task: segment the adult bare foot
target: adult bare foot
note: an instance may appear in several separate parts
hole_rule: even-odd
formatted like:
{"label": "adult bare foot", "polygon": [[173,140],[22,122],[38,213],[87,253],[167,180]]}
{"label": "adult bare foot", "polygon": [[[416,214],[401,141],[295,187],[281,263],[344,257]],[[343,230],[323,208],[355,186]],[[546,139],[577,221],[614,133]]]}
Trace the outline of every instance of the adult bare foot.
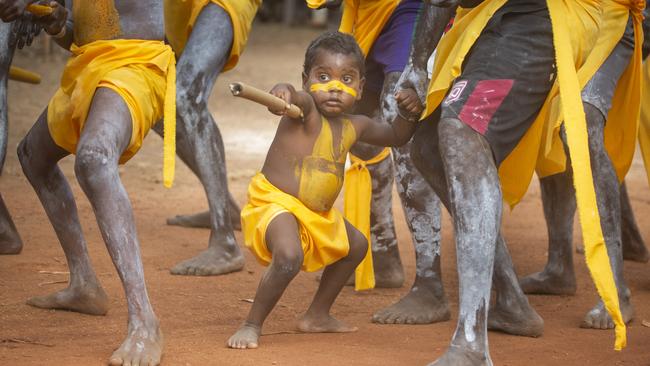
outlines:
{"label": "adult bare foot", "polygon": [[462,348],[454,345],[451,345],[443,355],[438,360],[428,365],[431,366],[492,366],[492,362],[488,354],[473,351],[466,347]]}
{"label": "adult bare foot", "polygon": [[244,258],[239,252],[237,256],[232,256],[221,250],[214,249],[210,247],[196,256],[184,261],[176,265],[170,270],[171,274],[178,275],[211,276],[225,274],[242,270],[244,266]]}
{"label": "adult bare foot", "polygon": [[121,345],[111,356],[108,364],[112,366],[130,365],[137,365],[156,366],[160,364],[163,346],[163,336],[156,319],[151,325],[146,325],[142,324],[136,327],[129,327],[128,335]]}
{"label": "adult bare foot", "polygon": [[299,331],[306,333],[344,333],[355,332],[359,329],[356,327],[350,326],[336,319],[329,315],[321,316],[316,316],[305,314],[298,322],[297,327]]}
{"label": "adult bare foot", "polygon": [[[210,214],[209,210],[195,214],[187,215],[178,215],[166,220],[167,225],[178,226],[192,228],[203,228],[210,229],[211,227]],[[231,225],[233,229],[237,231],[241,231],[241,223],[240,216],[239,212],[232,211],[230,216],[231,220]]]}
{"label": "adult bare foot", "polygon": [[92,315],[105,315],[108,310],[108,297],[102,288],[97,284],[86,284],[80,285],[70,286],[62,290],[46,296],[38,297],[34,297],[27,300],[27,304],[36,307],[46,309],[56,309],[72,311]]}
{"label": "adult bare foot", "polygon": [[534,309],[528,304],[519,304],[511,303],[506,306],[497,303],[489,309],[488,318],[488,330],[498,331],[513,335],[532,337],[538,337],[543,334],[544,326],[544,321]]}
{"label": "adult bare foot", "polygon": [[414,285],[410,291],[396,303],[375,313],[372,318],[372,322],[383,324],[426,324],[450,320],[450,312],[447,300],[444,294],[436,294],[432,286],[425,286],[421,285]]}
{"label": "adult bare foot", "polygon": [[261,332],[260,328],[254,325],[244,323],[237,331],[233,336],[231,336],[227,342],[227,346],[230,348],[239,349],[253,349],[258,348],[259,344],[259,339]]}
{"label": "adult bare foot", "polygon": [[576,282],[575,275],[565,270],[559,274],[554,271],[551,271],[545,268],[542,272],[538,272],[527,276],[520,279],[520,285],[524,293],[529,294],[562,295],[574,295],[576,291]]}
{"label": "adult bare foot", "polygon": [[[586,314],[580,326],[581,328],[600,329],[613,329],[614,325],[613,320],[605,308],[603,302],[599,301],[597,305]],[[621,301],[620,307],[623,319],[626,324],[632,320],[634,316],[634,309],[632,305],[629,301]]]}

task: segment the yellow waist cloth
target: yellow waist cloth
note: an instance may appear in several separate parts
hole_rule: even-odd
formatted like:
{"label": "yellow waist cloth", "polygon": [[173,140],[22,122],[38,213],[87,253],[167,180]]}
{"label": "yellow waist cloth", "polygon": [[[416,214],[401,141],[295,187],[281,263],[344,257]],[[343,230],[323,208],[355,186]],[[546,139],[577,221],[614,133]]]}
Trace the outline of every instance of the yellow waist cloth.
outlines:
{"label": "yellow waist cloth", "polygon": [[[556,61],[558,69],[558,78],[537,118],[520,142],[500,166],[499,171],[504,199],[511,205],[517,204],[527,189],[540,151],[542,134],[549,121],[564,121],[567,134],[567,141],[574,164],[574,182],[585,247],[587,264],[597,289],[616,325],[616,338],[615,349],[619,350],[626,345],[625,325],[622,320],[617,293],[601,229],[590,164],[585,117],[580,92],[588,80],[586,75],[593,75],[597,68],[589,71],[583,68],[598,36],[602,13],[601,2],[597,0],[547,0],[554,35],[553,40],[556,52]],[[455,78],[461,75],[463,60],[494,13],[505,4],[507,0],[492,0],[485,2],[464,14],[442,39],[437,49],[437,55],[423,116],[428,116],[439,106]],[[550,119],[551,108],[557,108],[556,119]]]}
{"label": "yellow waist cloth", "polygon": [[[633,57],[618,82],[612,102],[612,106],[608,114],[605,129],[605,145],[620,182],[622,182],[632,162],[635,150],[641,98],[642,46],[643,41],[642,18],[642,12],[645,7],[645,1],[625,0],[604,0],[603,5],[603,13],[598,40],[587,59],[578,72],[578,77],[582,86],[592,78],[596,72],[606,60],[623,36],[630,16],[632,17],[634,28],[635,45]],[[544,177],[565,171],[566,159],[563,144],[560,138],[560,128],[562,121],[559,115],[559,108],[555,107],[551,113],[551,121],[542,139],[542,150],[537,166],[537,172],[539,176]]]}
{"label": "yellow waist cloth", "polygon": [[[384,26],[401,0],[344,0],[343,12],[339,29],[340,32],[352,34],[366,56],[380,34]],[[319,2],[312,2],[314,7]]]}
{"label": "yellow waist cloth", "polygon": [[223,72],[229,70],[235,67],[246,45],[251,27],[258,8],[261,4],[262,0],[164,0],[166,32],[166,38],[178,56],[180,56],[192,31],[192,29],[202,9],[210,2],[222,7],[230,16],[233,27],[233,41],[229,58],[224,67]]}
{"label": "yellow waist cloth", "polygon": [[261,264],[267,265],[271,262],[272,256],[266,245],[266,230],[273,219],[278,215],[285,212],[291,213],[296,219],[299,225],[300,238],[304,255],[302,269],[311,272],[316,271],[335,262],[348,255],[349,245],[344,219],[340,212],[335,209],[324,212],[316,212],[309,209],[297,198],[280,190],[268,181],[262,173],[258,173],[252,179],[248,189],[248,204],[242,209],[241,216],[242,228],[245,244],[252,252]]}
{"label": "yellow waist cloth", "polygon": [[643,93],[640,122],[639,129],[639,141],[645,165],[649,184],[650,182],[650,62],[646,61],[643,68],[643,79],[642,83]]}
{"label": "yellow waist cloth", "polygon": [[351,165],[345,174],[344,207],[344,214],[347,220],[363,234],[368,242],[368,251],[366,256],[357,269],[355,273],[355,287],[358,289],[369,289],[375,287],[374,269],[373,264],[371,247],[370,220],[370,216],[372,192],[372,183],[370,173],[366,165],[377,164],[390,156],[391,149],[387,147],[381,151],[378,155],[367,161],[350,154]]}
{"label": "yellow waist cloth", "polygon": [[55,143],[72,154],[76,153],[76,147],[94,96],[95,90],[100,87],[109,88],[121,96],[130,110],[133,127],[130,144],[121,157],[120,164],[128,161],[139,149],[145,136],[154,123],[164,116],[164,185],[170,187],[173,181],[175,156],[175,61],[173,51],[161,41],[119,39],[95,41],[80,47],[73,45],[71,49],[72,55],[65,67],[61,81],[61,85],[48,105],[48,125],[50,133]]}

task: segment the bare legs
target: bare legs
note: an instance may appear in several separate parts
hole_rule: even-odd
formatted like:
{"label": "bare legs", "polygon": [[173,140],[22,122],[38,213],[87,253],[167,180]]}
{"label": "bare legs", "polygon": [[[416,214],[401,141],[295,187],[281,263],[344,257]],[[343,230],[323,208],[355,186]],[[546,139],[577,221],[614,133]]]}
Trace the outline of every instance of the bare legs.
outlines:
{"label": "bare legs", "polygon": [[[210,209],[210,219],[211,233],[208,249],[202,252],[195,257],[181,262],[171,269],[171,274],[186,275],[219,275],[241,270],[244,265],[244,258],[235,240],[229,208],[230,195],[228,191],[223,142],[217,126],[207,108],[207,102],[216,78],[221,71],[229,55],[233,37],[232,23],[229,16],[224,9],[214,4],[210,3],[201,11],[186,46],[177,64],[177,151],[182,160],[188,165],[199,178],[204,187]],[[156,126],[156,132],[161,133],[161,126]]]}
{"label": "bare legs", "polygon": [[623,252],[623,259],[643,263],[647,263],[650,259],[650,254],[647,249],[639,231],[639,229],[635,221],[633,210],[632,210],[625,182],[622,183],[620,191],[621,217],[621,224]]}
{"label": "bare legs", "polygon": [[[549,259],[544,271],[521,279],[522,288],[529,293],[554,294],[575,294],[575,276],[572,258],[572,243],[573,221],[576,205],[572,182],[572,171],[569,167],[564,173],[542,179],[542,195],[549,234]],[[634,313],[630,300],[630,294],[623,278],[620,205],[621,199],[618,180],[604,146],[604,117],[600,111],[588,103],[584,103],[585,112],[587,117],[591,162],[603,233],[619,294],[619,300],[623,317],[626,322],[631,320]],[[587,314],[581,325],[582,327],[606,329],[613,328],[613,322],[600,302]]]}
{"label": "bare legs", "polygon": [[[75,172],[81,186],[93,207],[101,233],[124,287],[128,306],[128,327],[126,339],[110,358],[110,365],[159,364],[162,353],[162,338],[157,319],[148,298],[131,204],[119,178],[118,159],[129,144],[132,126],[130,112],[120,96],[111,90],[100,87],[96,92],[77,149]],[[71,274],[70,284],[67,289],[46,297],[30,299],[29,303],[37,307],[58,308],[95,314],[105,314],[108,301],[91,266],[78,218],[72,193],[56,162],[68,154],[55,145],[49,134],[45,112],[19,147],[19,156],[26,175],[36,191],[54,227],[66,255]]]}
{"label": "bare legs", "polygon": [[11,254],[18,254],[21,252],[23,245],[22,241],[13,222],[11,217],[1,196],[0,197],[0,255]]}
{"label": "bare legs", "polygon": [[[263,323],[284,292],[290,282],[299,273],[303,260],[303,253],[299,235],[298,223],[293,215],[286,213],[279,215],[270,223],[266,233],[266,243],[272,254],[272,261],[259,284],[252,307],[246,320],[235,334],[228,340],[227,345],[232,348],[244,349],[258,347]],[[332,317],[330,313],[331,307],[347,280],[364,257],[368,245],[363,235],[346,221],[346,226],[350,248],[348,256],[325,268],[319,287],[309,308],[298,322],[298,330],[305,332],[356,332],[356,328],[348,326]]]}

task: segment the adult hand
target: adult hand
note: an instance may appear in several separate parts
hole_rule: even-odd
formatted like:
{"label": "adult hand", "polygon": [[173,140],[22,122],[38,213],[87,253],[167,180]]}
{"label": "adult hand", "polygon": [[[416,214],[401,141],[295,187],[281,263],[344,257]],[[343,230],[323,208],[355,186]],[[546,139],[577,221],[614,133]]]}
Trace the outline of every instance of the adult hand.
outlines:
{"label": "adult hand", "polygon": [[15,20],[19,18],[25,11],[26,6],[35,1],[33,0],[0,0],[0,19],[5,22],[10,22]]}
{"label": "adult hand", "polygon": [[39,1],[38,5],[42,5],[49,6],[53,10],[51,14],[40,17],[34,17],[35,21],[39,23],[43,27],[47,33],[51,35],[55,35],[60,34],[65,26],[68,16],[68,10],[62,5],[58,2],[54,1],[49,1]]}
{"label": "adult hand", "polygon": [[26,13],[13,22],[12,28],[12,36],[10,44],[10,47],[17,47],[19,50],[26,46],[30,46],[33,40],[40,32],[42,28],[41,25],[35,22],[32,15]]}
{"label": "adult hand", "polygon": [[397,82],[397,90],[414,89],[423,105],[425,102],[428,91],[429,81],[427,70],[418,67],[414,67],[412,63],[408,63]]}

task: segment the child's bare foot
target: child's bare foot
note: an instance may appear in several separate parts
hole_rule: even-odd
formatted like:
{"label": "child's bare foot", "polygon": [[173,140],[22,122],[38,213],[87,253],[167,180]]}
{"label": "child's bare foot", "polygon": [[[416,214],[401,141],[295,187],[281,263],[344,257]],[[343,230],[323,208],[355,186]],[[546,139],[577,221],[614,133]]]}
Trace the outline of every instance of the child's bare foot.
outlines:
{"label": "child's bare foot", "polygon": [[356,332],[359,328],[350,326],[332,317],[328,314],[324,316],[315,316],[305,314],[299,321],[297,327],[299,331],[307,333],[341,333]]}
{"label": "child's bare foot", "polygon": [[261,332],[260,328],[256,326],[250,324],[244,323],[237,331],[233,336],[231,336],[227,342],[227,346],[230,348],[239,349],[253,349],[258,348],[259,344],[259,339]]}

